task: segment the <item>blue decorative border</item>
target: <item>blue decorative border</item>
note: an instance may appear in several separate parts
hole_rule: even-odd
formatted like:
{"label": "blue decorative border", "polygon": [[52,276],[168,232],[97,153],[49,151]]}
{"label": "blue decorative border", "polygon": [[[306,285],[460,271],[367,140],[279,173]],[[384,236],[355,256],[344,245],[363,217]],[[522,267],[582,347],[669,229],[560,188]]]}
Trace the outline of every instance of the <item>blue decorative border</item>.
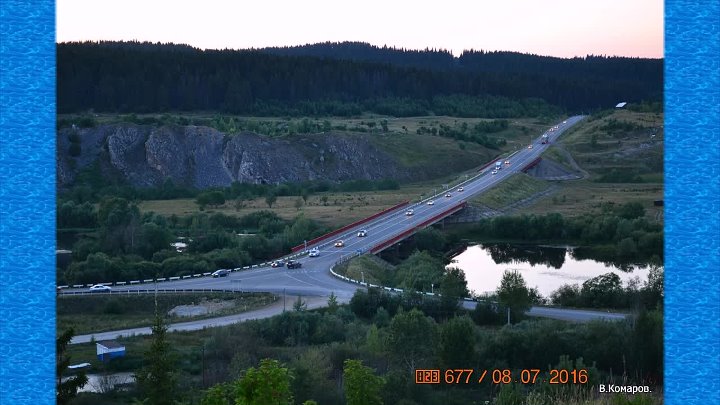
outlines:
{"label": "blue decorative border", "polygon": [[[55,6],[53,1],[3,0],[0,12],[0,394],[2,404],[54,404],[54,366],[55,336],[54,323],[55,151]],[[666,1],[666,132],[666,313],[665,334],[666,368],[665,392],[667,405],[719,403],[720,387],[720,215],[720,65],[719,28],[720,2]]]}
{"label": "blue decorative border", "polygon": [[720,133],[720,24],[720,3],[716,1],[673,0],[666,2],[665,77],[665,137],[666,141],[665,168],[666,193],[665,216],[666,239],[665,376],[666,404],[720,404]]}
{"label": "blue decorative border", "polygon": [[55,399],[55,211],[55,6],[53,1],[1,0],[0,5],[0,404],[55,404]]}

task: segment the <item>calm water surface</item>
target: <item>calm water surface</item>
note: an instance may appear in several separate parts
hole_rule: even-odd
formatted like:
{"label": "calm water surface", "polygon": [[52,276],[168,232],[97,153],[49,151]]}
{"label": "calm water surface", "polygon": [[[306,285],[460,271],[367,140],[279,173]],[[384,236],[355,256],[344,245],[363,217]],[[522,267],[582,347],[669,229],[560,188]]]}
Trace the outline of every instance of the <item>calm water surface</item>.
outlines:
{"label": "calm water surface", "polygon": [[617,267],[592,260],[579,260],[573,257],[573,248],[561,247],[529,246],[504,244],[486,244],[482,245],[472,245],[456,257],[450,265],[464,270],[469,290],[479,294],[494,292],[499,285],[505,270],[518,270],[528,286],[537,288],[541,295],[547,297],[554,291],[564,284],[580,284],[589,279],[610,272],[618,274],[625,286],[628,280],[637,277],[644,283],[647,279],[650,266],[632,266],[632,271],[624,271]]}

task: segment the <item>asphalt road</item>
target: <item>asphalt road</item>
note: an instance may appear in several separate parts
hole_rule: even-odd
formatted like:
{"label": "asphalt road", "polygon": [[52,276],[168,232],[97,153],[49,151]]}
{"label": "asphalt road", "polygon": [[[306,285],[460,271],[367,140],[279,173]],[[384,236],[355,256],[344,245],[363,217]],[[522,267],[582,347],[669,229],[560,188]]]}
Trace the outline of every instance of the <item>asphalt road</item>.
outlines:
{"label": "asphalt road", "polygon": [[[286,310],[291,310],[298,296],[286,296],[285,299],[281,298],[269,306],[238,314],[206,319],[175,323],[168,325],[168,331],[192,331],[201,330],[205,328],[225,326],[248,320],[267,318],[280,314]],[[611,320],[621,320],[625,318],[624,314],[595,311],[554,308],[548,307],[532,307],[527,315],[568,321],[583,322],[600,319]],[[70,344],[88,343],[94,340],[97,341],[152,334],[150,326],[126,329],[73,336]],[[302,296],[302,300],[305,302],[307,309],[313,309],[325,306],[327,302],[327,297],[312,297]],[[475,302],[464,302],[463,307],[474,310]],[[349,299],[337,299],[340,304],[349,303]]]}
{"label": "asphalt road", "polygon": [[[338,261],[366,251],[424,222],[445,211],[486,191],[516,173],[541,155],[549,145],[542,145],[539,137],[533,141],[531,149],[524,148],[516,152],[509,158],[510,165],[506,166],[495,175],[491,174],[494,163],[461,185],[465,191],[448,190],[450,197],[445,197],[445,190],[437,196],[432,197],[433,205],[428,205],[427,200],[386,214],[335,237],[314,245],[308,245],[308,248],[318,248],[320,252],[318,257],[304,257],[297,259],[303,264],[300,269],[262,267],[234,272],[226,277],[213,278],[209,277],[191,278],[157,283],[158,290],[189,289],[227,289],[319,297],[326,297],[333,293],[341,300],[348,300],[360,286],[334,277],[329,270]],[[605,313],[578,314],[574,310],[555,309],[551,312],[539,309],[529,315],[556,317],[563,315],[573,320],[585,320],[589,316],[599,317]],[[551,143],[555,141],[563,132],[583,118],[582,116],[576,116],[567,119],[566,123],[557,123],[558,129],[548,133]],[[155,287],[151,284],[137,284],[113,288],[114,292],[136,291]],[[358,238],[357,233],[361,229],[367,230],[367,236]],[[344,240],[344,247],[332,246],[338,240]],[[406,208],[413,208],[413,215],[406,215]],[[67,293],[78,289],[66,289]]]}

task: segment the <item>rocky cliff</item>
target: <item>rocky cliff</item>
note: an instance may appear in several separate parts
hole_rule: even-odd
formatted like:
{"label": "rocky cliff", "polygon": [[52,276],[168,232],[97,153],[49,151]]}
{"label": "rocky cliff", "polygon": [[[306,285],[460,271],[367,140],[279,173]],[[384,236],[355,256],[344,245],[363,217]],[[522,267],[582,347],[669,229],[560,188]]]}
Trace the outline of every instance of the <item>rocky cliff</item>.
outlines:
{"label": "rocky cliff", "polygon": [[114,124],[85,129],[64,128],[58,131],[57,143],[58,157],[57,171],[59,187],[71,185],[78,172],[95,164],[104,176],[118,177],[137,187],[159,186],[169,178],[176,184],[201,188],[228,186],[235,181],[249,183],[273,183],[323,179],[338,181],[357,179],[381,179],[414,180],[440,175],[406,167],[372,143],[367,134],[328,133],[312,135],[298,135],[288,139],[270,138],[247,132],[234,135],[226,135],[211,128],[192,126],[143,126],[131,124]]}

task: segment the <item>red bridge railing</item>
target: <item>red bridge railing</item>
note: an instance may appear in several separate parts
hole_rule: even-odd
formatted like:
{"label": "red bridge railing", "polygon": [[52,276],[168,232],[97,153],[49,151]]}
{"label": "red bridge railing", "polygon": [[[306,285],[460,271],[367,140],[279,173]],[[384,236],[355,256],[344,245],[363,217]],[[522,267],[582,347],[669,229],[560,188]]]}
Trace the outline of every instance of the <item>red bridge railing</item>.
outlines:
{"label": "red bridge railing", "polygon": [[[386,209],[370,216],[350,224],[311,240],[307,242],[307,247],[317,243],[334,236],[342,233],[359,225],[366,223],[383,215],[390,212],[406,206],[410,203],[406,201]],[[305,243],[294,247],[290,250],[294,253],[301,250],[305,248]]]}
{"label": "red bridge railing", "polygon": [[466,207],[468,202],[463,202],[447,210],[428,219],[417,225],[374,247],[370,251],[370,253],[374,254],[379,252],[416,232],[421,229],[425,228],[425,227]]}
{"label": "red bridge railing", "polygon": [[543,158],[539,157],[537,158],[526,165],[521,171],[525,172],[526,171],[532,168],[538,164],[542,159]]}

